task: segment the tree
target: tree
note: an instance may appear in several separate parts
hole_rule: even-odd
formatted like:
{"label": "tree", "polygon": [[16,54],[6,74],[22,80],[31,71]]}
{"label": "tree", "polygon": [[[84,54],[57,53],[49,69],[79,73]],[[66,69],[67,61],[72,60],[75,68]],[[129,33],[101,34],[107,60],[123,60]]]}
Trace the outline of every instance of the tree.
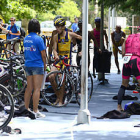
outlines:
{"label": "tree", "polygon": [[100,4],[104,1],[104,6],[108,8],[111,7],[113,8],[114,7],[118,10],[122,10],[124,12],[128,12],[134,14],[140,14],[140,1],[139,0],[99,0],[99,4]]}
{"label": "tree", "polygon": [[61,7],[56,11],[56,15],[62,15],[63,17],[67,17],[69,20],[73,22],[74,21],[74,17],[80,17],[81,13],[78,9],[77,6],[77,4],[72,0],[65,0],[63,1],[65,2],[60,4]]}
{"label": "tree", "polygon": [[47,12],[48,10],[57,9],[59,6],[61,1],[62,2],[64,1],[62,0],[50,0],[52,1],[48,0],[0,0],[0,14],[6,21],[7,22],[8,22],[10,17],[13,16],[17,18],[18,20],[21,19],[26,18],[28,19],[36,17],[36,15],[42,12]]}

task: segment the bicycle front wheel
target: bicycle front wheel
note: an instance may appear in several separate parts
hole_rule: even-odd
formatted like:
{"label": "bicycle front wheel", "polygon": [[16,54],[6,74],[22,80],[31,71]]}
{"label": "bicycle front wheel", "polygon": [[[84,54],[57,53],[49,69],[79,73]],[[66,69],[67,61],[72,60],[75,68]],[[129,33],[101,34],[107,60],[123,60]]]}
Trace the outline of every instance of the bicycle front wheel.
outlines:
{"label": "bicycle front wheel", "polygon": [[[74,92],[75,92],[73,84],[71,79],[69,75],[67,74],[63,74],[62,72],[58,71],[54,71],[52,72],[51,72],[47,75],[45,80],[44,87],[41,92],[41,94],[47,104],[55,107],[61,107],[65,106],[72,100]],[[57,92],[61,91],[65,93],[61,93],[61,92],[58,94],[63,94],[63,101],[62,105],[58,105],[56,101],[58,97],[58,95],[56,95],[56,92]],[[61,90],[61,88],[64,88],[64,90]],[[64,86],[64,87],[61,86],[65,85]],[[55,86],[54,84],[55,82]]]}
{"label": "bicycle front wheel", "polygon": [[[88,102],[89,102],[92,96],[93,90],[93,80],[92,76],[90,72],[88,72]],[[81,101],[81,75],[78,76],[78,80],[77,87],[78,89],[76,93],[76,99],[78,104],[80,105]]]}
{"label": "bicycle front wheel", "polygon": [[11,94],[8,89],[4,87],[4,86],[0,84],[0,129],[1,129],[8,125],[12,118],[14,113],[14,102]]}

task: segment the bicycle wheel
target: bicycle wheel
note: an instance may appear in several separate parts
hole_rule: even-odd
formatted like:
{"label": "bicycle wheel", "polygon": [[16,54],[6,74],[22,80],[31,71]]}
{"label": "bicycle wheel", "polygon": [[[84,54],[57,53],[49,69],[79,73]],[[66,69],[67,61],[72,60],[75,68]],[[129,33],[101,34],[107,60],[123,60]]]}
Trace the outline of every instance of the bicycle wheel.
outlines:
{"label": "bicycle wheel", "polygon": [[[55,107],[59,107],[66,106],[72,99],[74,92],[75,92],[73,84],[71,79],[68,74],[65,74],[63,79],[62,77],[62,72],[58,71],[54,71],[52,72],[51,72],[47,75],[45,80],[44,87],[41,91],[41,94],[44,99],[48,105],[54,106]],[[57,106],[59,105],[55,104],[56,98],[57,98],[55,92],[53,91],[58,90],[60,90],[61,87],[60,86],[61,82],[62,83],[65,82],[64,85],[65,83],[64,95],[63,99],[63,103],[62,106]],[[55,87],[55,90],[54,87],[53,88],[51,84],[52,82],[52,80],[56,82],[54,83],[57,83]],[[56,78],[52,79],[52,77],[53,76]]]}
{"label": "bicycle wheel", "polygon": [[[90,72],[88,72],[88,103],[90,101],[93,91],[93,80],[92,76]],[[76,95],[76,99],[78,104],[80,105],[81,101],[81,75],[79,75],[78,78],[77,88],[77,92],[75,93]]]}
{"label": "bicycle wheel", "polygon": [[6,88],[2,85],[0,83],[0,129],[1,129],[8,125],[8,124],[11,120],[13,116],[14,112],[14,104],[12,96],[7,88]]}
{"label": "bicycle wheel", "polygon": [[19,95],[23,92],[24,92],[25,88],[27,84],[27,82],[24,76],[20,75],[16,76],[18,75],[13,76],[12,81],[11,80],[10,75],[8,74],[6,75],[4,75],[4,76],[0,78],[0,84],[4,85],[11,93],[13,96],[14,97],[18,96]]}

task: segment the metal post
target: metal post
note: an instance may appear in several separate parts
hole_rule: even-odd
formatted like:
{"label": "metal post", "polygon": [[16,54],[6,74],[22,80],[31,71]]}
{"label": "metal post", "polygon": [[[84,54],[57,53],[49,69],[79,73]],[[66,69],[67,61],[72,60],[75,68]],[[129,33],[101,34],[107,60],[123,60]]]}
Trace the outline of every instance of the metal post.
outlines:
{"label": "metal post", "polygon": [[108,19],[108,39],[109,43],[108,44],[109,48],[108,48],[111,52],[111,47],[112,49],[111,45],[110,41],[111,43],[110,36],[110,18],[111,12],[111,8],[109,8]]}
{"label": "metal post", "polygon": [[81,101],[80,110],[78,111],[77,124],[83,123],[81,124],[89,123],[90,121],[90,113],[88,109],[88,27],[87,29],[88,21],[88,0],[83,0],[83,21],[82,30],[83,28],[82,35],[82,58],[81,75]]}
{"label": "metal post", "polygon": [[115,29],[115,8],[113,8],[112,11],[112,31],[116,30]]}

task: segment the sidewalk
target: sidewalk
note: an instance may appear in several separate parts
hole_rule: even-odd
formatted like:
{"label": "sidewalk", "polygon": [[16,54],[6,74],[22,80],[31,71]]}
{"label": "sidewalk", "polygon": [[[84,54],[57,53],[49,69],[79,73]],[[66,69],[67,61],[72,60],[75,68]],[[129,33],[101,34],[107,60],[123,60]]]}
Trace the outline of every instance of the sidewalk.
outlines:
{"label": "sidewalk", "polygon": [[[102,85],[98,85],[99,81],[96,79],[94,79],[94,88],[92,98],[89,104],[88,108],[91,114],[91,119],[90,124],[86,124],[76,125],[77,121],[77,114],[79,110],[78,104],[69,103],[66,107],[60,108],[56,108],[44,105],[48,110],[50,112],[44,113],[47,118],[41,118],[34,120],[25,117],[13,118],[10,124],[11,128],[19,128],[22,130],[22,134],[16,135],[4,136],[0,136],[0,139],[3,140],[7,139],[14,140],[70,140],[132,140],[132,139],[136,140],[140,140],[140,127],[134,127],[135,125],[140,124],[140,115],[133,115],[127,119],[100,119],[92,118],[93,115],[99,117],[107,112],[113,110],[117,108],[117,102],[111,98],[116,95],[121,84],[121,74],[116,74],[117,70],[114,63],[114,57],[112,57],[111,73],[105,76],[106,79],[109,79],[109,84]],[[132,91],[126,91],[126,95],[133,95]],[[124,105],[131,101],[125,100],[122,105]],[[119,55],[120,66],[122,66],[122,61]]]}

